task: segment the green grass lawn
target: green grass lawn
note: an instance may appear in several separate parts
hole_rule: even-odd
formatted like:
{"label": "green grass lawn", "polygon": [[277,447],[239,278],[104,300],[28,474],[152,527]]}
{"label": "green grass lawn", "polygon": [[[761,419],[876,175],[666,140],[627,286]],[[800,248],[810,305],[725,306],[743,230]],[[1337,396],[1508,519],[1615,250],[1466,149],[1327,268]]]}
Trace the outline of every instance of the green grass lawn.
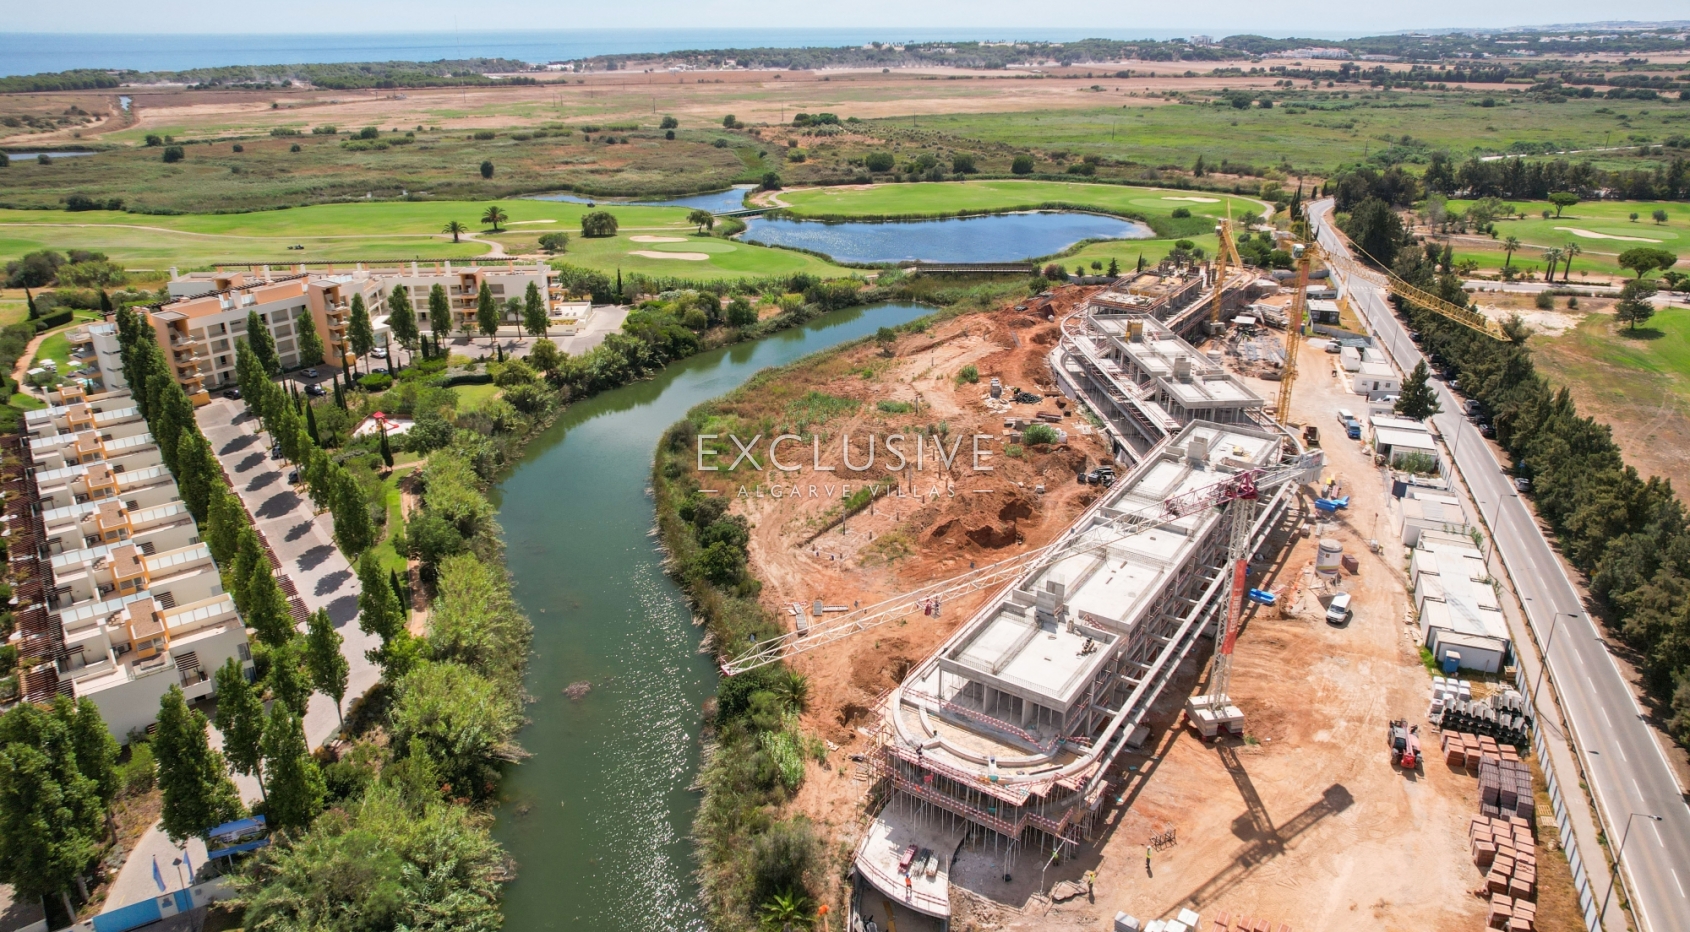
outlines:
{"label": "green grass lawn", "polygon": [[[1523,244],[1510,261],[1514,267],[1540,273],[1545,266],[1544,251],[1574,243],[1582,250],[1573,260],[1571,281],[1577,282],[1580,274],[1633,274],[1619,268],[1617,258],[1622,251],[1639,246],[1659,247],[1679,255],[1681,259],[1690,258],[1690,204],[1679,202],[1629,201],[1584,201],[1563,210],[1559,219],[1554,216],[1555,208],[1546,202],[1504,200],[1527,219],[1497,220],[1494,247],[1487,249],[1457,248],[1455,259],[1471,258],[1487,269],[1500,268],[1507,259],[1500,244],[1511,235]],[[1462,213],[1472,205],[1472,201],[1451,200],[1447,206],[1452,213]],[[1650,215],[1657,209],[1668,211],[1668,220],[1665,224],[1656,223]],[[1545,209],[1551,212],[1549,220],[1540,216]],[[1638,214],[1638,221],[1629,220],[1632,213]]]}
{"label": "green grass lawn", "polygon": [[38,347],[30,367],[40,366],[44,360],[52,359],[56,362],[61,372],[68,372],[71,348],[66,334],[62,331],[47,336]]}
{"label": "green grass lawn", "polygon": [[484,384],[469,384],[453,386],[452,390],[458,397],[458,412],[467,412],[479,409],[494,397],[499,392],[499,387],[491,383]]}
{"label": "green grass lawn", "polygon": [[[579,236],[580,215],[592,209],[581,204],[525,199],[498,200],[512,222],[496,235],[476,222],[489,204],[477,202],[384,202],[326,205],[236,214],[141,215],[107,211],[63,212],[0,209],[0,262],[43,248],[99,250],[131,269],[197,268],[216,263],[268,263],[280,267],[292,262],[398,260],[486,256],[490,246],[469,239],[457,244],[439,230],[453,219],[519,248],[529,248],[541,233],[556,230],[571,234],[568,250],[560,260],[596,268],[691,277],[792,274],[843,274],[841,269],[813,256],[714,238],[692,238],[685,208],[604,205],[621,223],[618,236],[591,240]],[[705,252],[709,258],[699,261],[642,256],[636,252]],[[633,236],[690,237],[686,243],[637,243]]]}
{"label": "green grass lawn", "polygon": [[989,180],[983,181],[876,185],[871,187],[819,188],[781,194],[796,215],[874,215],[931,214],[969,210],[1004,210],[1058,202],[1155,217],[1167,217],[1174,209],[1185,208],[1195,215],[1225,217],[1229,208],[1233,217],[1242,221],[1259,218],[1267,205],[1255,199],[1197,191],[1182,191],[1128,186],[1042,181]]}
{"label": "green grass lawn", "polygon": [[396,467],[384,481],[382,486],[385,499],[387,515],[384,538],[372,549],[376,558],[384,568],[398,573],[402,580],[408,575],[408,559],[396,551],[394,544],[394,534],[404,528],[402,509],[402,494],[398,483],[413,470],[397,465],[396,457]]}

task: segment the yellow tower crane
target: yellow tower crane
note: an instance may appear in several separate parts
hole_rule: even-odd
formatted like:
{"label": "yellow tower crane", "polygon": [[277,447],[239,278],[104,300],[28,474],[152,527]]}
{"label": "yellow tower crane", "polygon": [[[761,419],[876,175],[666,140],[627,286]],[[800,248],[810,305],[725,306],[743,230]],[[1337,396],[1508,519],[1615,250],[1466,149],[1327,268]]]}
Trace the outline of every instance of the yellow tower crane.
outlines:
{"label": "yellow tower crane", "polygon": [[1221,318],[1223,292],[1228,276],[1229,268],[1241,268],[1243,264],[1236,249],[1231,218],[1229,217],[1217,221],[1216,232],[1219,241],[1214,266],[1215,279],[1212,292],[1209,330],[1211,335],[1220,333],[1222,329]]}
{"label": "yellow tower crane", "polygon": [[1311,264],[1317,254],[1324,255],[1316,243],[1293,245],[1293,253],[1297,266],[1296,288],[1286,319],[1285,363],[1282,371],[1276,409],[1277,420],[1283,425],[1290,422],[1290,408],[1294,384],[1297,374],[1297,359],[1302,339],[1302,333],[1307,311],[1307,289]]}

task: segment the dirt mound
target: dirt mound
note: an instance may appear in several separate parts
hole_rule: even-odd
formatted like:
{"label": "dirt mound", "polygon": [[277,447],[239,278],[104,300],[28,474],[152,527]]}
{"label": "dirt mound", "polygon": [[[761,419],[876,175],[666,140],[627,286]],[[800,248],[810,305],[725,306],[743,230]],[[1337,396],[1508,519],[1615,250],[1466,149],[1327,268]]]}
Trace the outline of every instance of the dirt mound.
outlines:
{"label": "dirt mound", "polygon": [[[859,652],[851,659],[851,685],[870,695],[875,695],[899,683],[916,661],[910,654],[908,639],[901,637],[890,637],[876,642],[879,647]],[[845,712],[841,711],[841,717],[845,717]]]}
{"label": "dirt mound", "polygon": [[1018,536],[1013,526],[987,525],[979,527],[971,528],[966,531],[967,538],[982,548],[993,549],[1000,549],[1016,543]]}

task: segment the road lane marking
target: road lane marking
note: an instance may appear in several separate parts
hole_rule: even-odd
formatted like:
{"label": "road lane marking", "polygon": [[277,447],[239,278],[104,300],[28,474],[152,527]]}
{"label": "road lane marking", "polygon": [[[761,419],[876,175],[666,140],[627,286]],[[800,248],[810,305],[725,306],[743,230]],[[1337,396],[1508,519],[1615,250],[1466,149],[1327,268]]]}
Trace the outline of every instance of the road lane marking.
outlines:
{"label": "road lane marking", "polygon": [[1670,868],[1675,880],[1675,885],[1677,885],[1681,898],[1685,898],[1690,899],[1686,894],[1676,868]]}

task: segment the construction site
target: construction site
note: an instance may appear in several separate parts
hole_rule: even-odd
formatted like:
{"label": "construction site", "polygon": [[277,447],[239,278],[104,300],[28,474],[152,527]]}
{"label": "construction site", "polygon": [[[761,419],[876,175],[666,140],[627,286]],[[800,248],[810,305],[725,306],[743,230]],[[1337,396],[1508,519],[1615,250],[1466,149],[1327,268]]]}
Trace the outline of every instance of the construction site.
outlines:
{"label": "construction site", "polygon": [[[882,398],[909,398],[967,428],[1013,439],[1040,414],[1065,428],[1066,441],[929,495],[927,481],[882,477],[904,494],[822,530],[797,502],[752,498],[735,505],[753,521],[752,561],[767,600],[794,618],[793,631],[725,665],[729,675],[783,658],[811,678],[816,698],[805,724],[829,739],[828,762],[812,767],[793,805],[852,845],[850,929],[1091,929],[1226,932],[1412,927],[1574,929],[1580,924],[1565,860],[1536,846],[1528,724],[1505,715],[1520,702],[1501,679],[1509,653],[1504,639],[1488,674],[1434,683],[1422,655],[1456,637],[1435,619],[1468,614],[1469,587],[1448,569],[1449,590],[1418,583],[1443,549],[1465,546],[1458,533],[1393,534],[1392,461],[1344,420],[1352,408],[1388,412],[1389,399],[1368,398],[1322,339],[1305,339],[1312,254],[1290,282],[1220,267],[1161,269],[1104,288],[1064,288],[1027,306],[947,320],[876,373]],[[1001,383],[1027,387],[1039,410],[1022,417],[998,395],[948,377],[965,363]],[[831,393],[841,384],[827,362],[802,383]],[[840,374],[864,365],[861,349],[841,355]]]}

